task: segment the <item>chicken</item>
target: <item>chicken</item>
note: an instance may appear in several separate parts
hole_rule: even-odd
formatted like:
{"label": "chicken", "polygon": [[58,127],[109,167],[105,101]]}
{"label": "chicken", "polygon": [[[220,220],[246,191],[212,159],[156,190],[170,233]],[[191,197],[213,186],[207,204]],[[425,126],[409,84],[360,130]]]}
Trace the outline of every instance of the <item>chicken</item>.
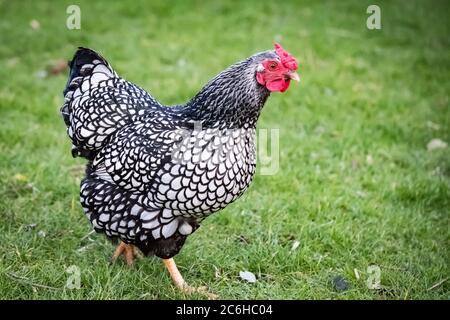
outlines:
{"label": "chicken", "polygon": [[250,184],[255,172],[256,160],[255,144],[256,124],[262,108],[271,92],[283,92],[288,89],[291,79],[299,81],[297,60],[279,45],[275,43],[275,49],[256,54],[227,68],[206,84],[197,95],[184,105],[165,107],[143,89],[119,77],[106,60],[95,51],[85,48],[79,48],[70,64],[70,74],[64,93],[64,103],[61,110],[72,145],[72,155],[88,159],[86,177],[81,181],[80,202],[94,229],[120,242],[113,256],[113,260],[123,254],[128,264],[132,264],[139,250],[145,255],[155,255],[162,258],[176,286],[186,292],[203,291],[187,285],[177,268],[173,258],[181,249],[187,237],[193,233],[207,216],[224,208],[241,196]]}

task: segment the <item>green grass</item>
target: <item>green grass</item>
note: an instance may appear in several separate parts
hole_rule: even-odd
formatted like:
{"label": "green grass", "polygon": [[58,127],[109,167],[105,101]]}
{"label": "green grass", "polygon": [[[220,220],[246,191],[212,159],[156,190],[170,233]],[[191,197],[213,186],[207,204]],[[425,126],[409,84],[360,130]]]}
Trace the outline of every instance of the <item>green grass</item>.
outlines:
{"label": "green grass", "polygon": [[[79,182],[82,177],[84,161],[70,157],[70,146],[59,111],[67,73],[42,78],[37,75],[53,61],[70,58],[78,45],[91,47],[103,53],[122,76],[142,86],[165,104],[182,103],[195,94],[204,83],[227,66],[258,51],[269,49],[276,39],[299,58],[302,82],[291,86],[286,94],[272,94],[259,121],[259,128],[280,128],[280,171],[272,176],[258,175],[245,196],[222,212],[207,219],[196,233],[190,237],[176,260],[186,279],[193,285],[207,285],[223,299],[450,299],[449,260],[450,148],[427,151],[426,144],[435,137],[450,143],[450,46],[448,14],[450,7],[446,1],[377,1],[382,11],[382,30],[366,29],[366,7],[374,1],[283,2],[247,1],[218,2],[146,3],[77,1],[82,11],[81,30],[69,30],[65,27],[66,7],[74,1],[14,1],[0,0],[0,299],[157,299],[190,298],[176,291],[159,258],[142,259],[130,270],[122,261],[110,267],[108,262],[114,248],[102,235],[91,235],[92,241],[84,237],[91,229],[78,202]],[[81,290],[64,289],[69,274],[64,269],[76,264],[81,270]],[[368,289],[366,284],[370,264],[381,268],[381,290]],[[337,292],[331,280],[340,274],[350,285],[349,291]],[[252,284],[241,281],[238,273],[246,269],[256,274],[258,281]],[[29,26],[33,18],[41,23],[36,31]],[[55,290],[33,286],[27,282],[59,288]],[[299,249],[291,251],[294,240],[300,241]],[[27,280],[13,279],[12,275],[24,276]],[[249,242],[239,242],[239,236],[245,237]]]}

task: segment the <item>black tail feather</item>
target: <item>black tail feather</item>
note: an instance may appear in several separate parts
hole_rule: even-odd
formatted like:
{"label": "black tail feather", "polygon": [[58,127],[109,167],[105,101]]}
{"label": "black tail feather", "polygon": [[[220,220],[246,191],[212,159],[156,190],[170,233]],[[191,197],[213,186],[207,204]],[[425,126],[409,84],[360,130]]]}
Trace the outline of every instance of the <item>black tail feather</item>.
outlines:
{"label": "black tail feather", "polygon": [[100,55],[94,51],[88,48],[79,47],[74,56],[72,60],[67,63],[70,69],[68,80],[65,88],[63,93],[64,97],[69,91],[75,89],[70,86],[73,79],[80,76],[84,76],[88,75],[91,70],[87,69],[83,70],[82,67],[87,64],[92,64],[93,60],[98,60],[102,61],[106,66],[109,63]]}

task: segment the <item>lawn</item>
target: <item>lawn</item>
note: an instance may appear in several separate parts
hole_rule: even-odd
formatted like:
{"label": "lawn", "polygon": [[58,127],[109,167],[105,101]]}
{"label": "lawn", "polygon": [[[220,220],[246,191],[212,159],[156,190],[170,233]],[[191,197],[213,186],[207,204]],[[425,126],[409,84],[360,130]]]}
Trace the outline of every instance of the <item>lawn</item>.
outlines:
{"label": "lawn", "polygon": [[[280,169],[273,175],[258,174],[248,191],[240,200],[207,219],[175,258],[187,281],[196,286],[206,285],[223,299],[450,299],[450,223],[450,150],[444,144],[450,142],[450,41],[449,4],[445,1],[376,1],[381,9],[381,30],[370,30],[366,28],[367,8],[374,1],[285,1],[175,2],[76,1],[81,9],[81,30],[66,29],[66,8],[75,1],[0,1],[0,299],[148,299],[205,298],[200,295],[186,296],[175,289],[160,259],[143,258],[131,269],[122,261],[109,265],[114,246],[99,234],[89,234],[91,227],[78,202],[79,183],[83,175],[85,160],[71,158],[69,141],[59,111],[68,71],[54,74],[45,71],[59,61],[70,59],[78,46],[87,46],[100,51],[123,77],[142,86],[165,104],[183,103],[194,95],[202,85],[227,66],[260,51],[270,49],[277,40],[299,59],[302,81],[283,94],[273,94],[264,108],[258,128],[279,129]],[[66,269],[74,264],[80,272],[81,288],[70,289],[66,284],[71,275]],[[256,274],[257,282],[249,283],[239,277],[240,270]],[[426,145],[433,139],[440,139],[442,147],[431,150]],[[381,286],[375,285],[378,269]]]}

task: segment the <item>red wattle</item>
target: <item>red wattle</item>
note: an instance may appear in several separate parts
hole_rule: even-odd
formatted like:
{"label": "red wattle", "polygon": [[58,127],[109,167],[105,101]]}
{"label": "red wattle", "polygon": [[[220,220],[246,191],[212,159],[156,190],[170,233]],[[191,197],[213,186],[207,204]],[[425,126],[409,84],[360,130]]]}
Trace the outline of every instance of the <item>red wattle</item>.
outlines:
{"label": "red wattle", "polygon": [[276,80],[272,80],[267,82],[266,84],[266,88],[270,91],[272,92],[276,91],[283,92],[287,90],[289,86],[290,82],[289,80],[277,79]]}

